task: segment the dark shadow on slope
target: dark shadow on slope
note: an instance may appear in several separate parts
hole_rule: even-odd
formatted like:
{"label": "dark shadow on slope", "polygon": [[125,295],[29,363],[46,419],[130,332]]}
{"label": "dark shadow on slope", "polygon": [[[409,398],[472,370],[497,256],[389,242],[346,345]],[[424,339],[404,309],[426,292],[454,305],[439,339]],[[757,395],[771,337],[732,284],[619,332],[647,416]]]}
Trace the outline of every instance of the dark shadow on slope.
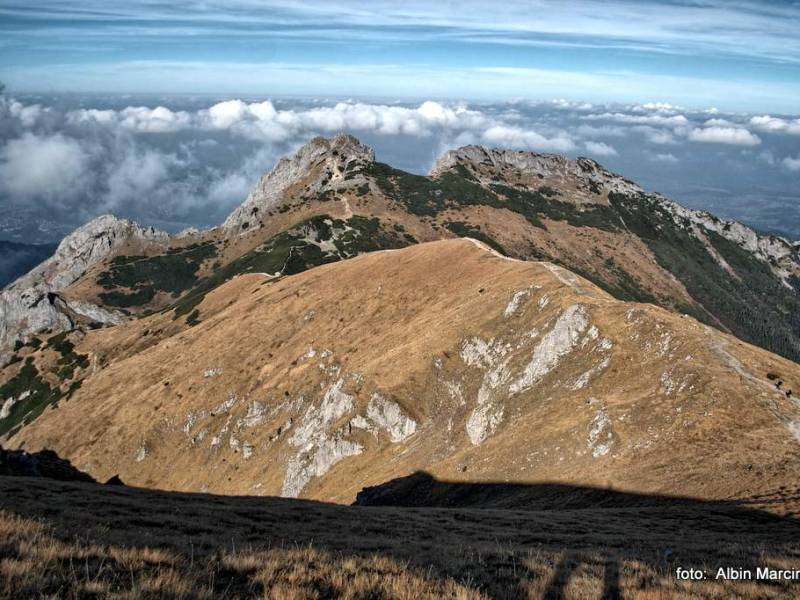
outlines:
{"label": "dark shadow on slope", "polygon": [[[717,541],[717,545],[705,559],[715,560],[715,550],[721,554],[730,534],[738,535],[743,545],[764,543],[765,535],[777,547],[800,540],[800,522],[793,516],[783,516],[762,508],[797,509],[800,505],[800,488],[735,500],[704,500],[695,498],[619,491],[611,489],[555,483],[527,484],[500,482],[455,482],[438,480],[427,472],[418,472],[359,491],[354,505],[360,506],[492,511],[499,509],[513,511],[529,511],[545,522],[548,515],[568,515],[574,518],[577,530],[569,543],[562,543],[562,558],[556,563],[542,598],[563,599],[570,580],[581,565],[593,564],[603,569],[603,598],[620,598],[620,566],[622,562],[647,560],[642,541],[664,540],[659,551],[648,560],[685,566],[691,563],[678,557],[693,554],[684,552],[687,546]],[[735,562],[719,564],[747,569],[754,573],[761,564],[756,553],[742,549]],[[592,531],[580,530],[589,523]],[[597,544],[604,539],[607,545]]]}
{"label": "dark shadow on slope", "polygon": [[70,461],[59,457],[54,451],[45,449],[39,452],[31,453],[21,450],[9,450],[0,446],[0,476],[40,477],[62,481],[74,481],[95,483],[94,478],[73,466]]}
{"label": "dark shadow on slope", "polygon": [[[675,566],[732,566],[755,569],[768,556],[800,562],[800,523],[793,516],[783,516],[730,501],[713,501],[631,493],[562,484],[538,485],[440,482],[424,472],[367,489],[359,495],[361,507],[273,497],[239,497],[162,491],[20,477],[0,477],[0,509],[26,517],[45,518],[62,538],[127,546],[168,548],[194,560],[234,548],[293,548],[309,546],[343,556],[382,556],[407,564],[434,577],[449,577],[481,590],[489,599],[524,597],[522,589],[536,589],[531,597],[564,598],[568,588],[591,570],[597,582],[596,598],[630,597],[630,590],[664,591],[658,575],[674,573]],[[760,506],[797,506],[799,490],[781,490],[753,500]],[[244,591],[252,588],[252,572],[228,573],[225,584]],[[786,587],[776,587],[777,596],[788,595]],[[760,582],[761,587],[786,584]]]}
{"label": "dark shadow on slope", "polygon": [[[563,510],[629,508],[664,506],[681,506],[746,510],[747,500],[704,500],[688,497],[662,495],[622,491],[606,488],[546,482],[533,484],[498,482],[458,482],[438,480],[427,472],[420,471],[405,477],[395,479],[376,486],[367,487],[358,492],[354,506],[375,506],[506,509],[519,510]],[[781,503],[789,498],[778,499],[766,494],[757,504]],[[765,518],[775,517],[764,512]],[[751,509],[750,513],[762,514]]]}

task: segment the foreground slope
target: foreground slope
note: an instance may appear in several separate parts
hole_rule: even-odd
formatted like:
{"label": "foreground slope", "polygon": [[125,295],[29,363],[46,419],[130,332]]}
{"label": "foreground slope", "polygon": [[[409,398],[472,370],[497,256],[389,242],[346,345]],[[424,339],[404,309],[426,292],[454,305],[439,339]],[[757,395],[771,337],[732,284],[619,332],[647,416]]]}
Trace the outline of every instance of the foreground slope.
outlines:
{"label": "foreground slope", "polygon": [[[485,600],[560,598],[565,600],[652,599],[779,599],[796,597],[800,582],[784,575],[760,580],[716,580],[719,567],[800,572],[797,518],[763,512],[793,498],[796,511],[798,491],[794,486],[739,503],[643,496],[569,486],[543,486],[551,504],[531,510],[352,507],[291,499],[212,496],[0,476],[0,598],[38,597],[347,598],[403,599],[446,598]],[[677,565],[706,569],[706,581],[678,581],[674,575]],[[560,499],[592,497],[594,504],[562,509]],[[529,495],[540,498],[539,486],[530,486]]]}
{"label": "foreground slope", "polygon": [[511,260],[472,240],[451,240],[368,254],[287,277],[253,274],[237,277],[204,296],[189,319],[172,311],[22,350],[20,365],[48,380],[54,359],[77,361],[72,376],[81,383],[32,421],[23,419],[8,433],[10,445],[32,450],[48,447],[100,481],[117,474],[131,485],[216,493],[296,496],[350,503],[362,488],[423,470],[445,480],[531,483],[545,481],[712,498],[751,495],[795,481],[800,471],[800,409],[789,389],[800,390],[800,366],[683,316],[649,305],[621,302],[582,278],[552,264]]}

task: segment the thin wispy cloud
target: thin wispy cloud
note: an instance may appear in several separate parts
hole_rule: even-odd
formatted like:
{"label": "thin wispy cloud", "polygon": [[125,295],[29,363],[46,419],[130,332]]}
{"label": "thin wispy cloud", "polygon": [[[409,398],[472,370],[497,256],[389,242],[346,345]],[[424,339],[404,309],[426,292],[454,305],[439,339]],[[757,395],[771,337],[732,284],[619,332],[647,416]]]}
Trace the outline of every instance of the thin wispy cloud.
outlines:
{"label": "thin wispy cloud", "polygon": [[698,106],[708,103],[754,111],[789,112],[800,92],[800,40],[796,33],[800,7],[795,3],[769,3],[739,0],[667,1],[580,0],[573,2],[511,0],[500,4],[468,0],[458,3],[341,1],[337,2],[221,0],[162,2],[135,0],[123,3],[92,0],[67,4],[53,0],[16,1],[0,4],[3,63],[0,74],[17,89],[93,91],[251,93],[256,94],[320,94],[427,97],[506,100],[510,97],[588,99],[601,102],[646,100],[658,94],[664,103]]}
{"label": "thin wispy cloud", "polygon": [[[702,2],[637,2],[585,0],[572,3],[512,0],[491,6],[491,19],[487,19],[487,4],[477,0],[465,0],[455,5],[414,0],[400,4],[376,1],[367,5],[356,0],[332,2],[290,2],[237,0],[169,3],[134,0],[122,4],[87,0],[78,7],[51,0],[37,0],[27,3],[5,4],[0,13],[17,23],[21,31],[32,32],[46,26],[48,31],[64,34],[79,30],[90,37],[126,33],[133,35],[221,35],[228,34],[293,38],[312,35],[321,39],[336,39],[343,30],[363,40],[387,39],[391,41],[450,40],[517,45],[629,49],[659,53],[683,53],[711,47],[719,54],[748,55],[783,61],[797,61],[800,48],[792,22],[800,12],[794,3],[732,2],[706,0]],[[85,24],[95,25],[87,32]],[[759,42],[748,46],[747,40]]]}

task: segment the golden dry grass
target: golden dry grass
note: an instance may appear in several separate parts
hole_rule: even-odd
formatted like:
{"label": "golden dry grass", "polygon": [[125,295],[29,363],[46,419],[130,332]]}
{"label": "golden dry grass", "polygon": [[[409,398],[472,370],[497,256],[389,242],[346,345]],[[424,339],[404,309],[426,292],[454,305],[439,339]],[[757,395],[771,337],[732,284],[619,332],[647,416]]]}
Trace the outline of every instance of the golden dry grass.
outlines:
{"label": "golden dry grass", "polygon": [[[800,366],[653,306],[618,302],[585,280],[549,265],[506,260],[463,239],[364,255],[276,281],[254,274],[233,279],[203,300],[200,324],[142,347],[155,331],[175,326],[170,312],[89,334],[78,343],[78,351],[94,357],[132,347],[137,351],[110,361],[87,378],[71,398],[46,411],[9,440],[7,445],[33,451],[48,447],[100,481],[118,473],[125,482],[143,487],[242,495],[279,495],[287,488],[298,494],[287,468],[291,460],[307,465],[312,452],[293,444],[294,435],[335,386],[351,397],[353,407],[324,425],[325,435],[339,435],[364,451],[331,459],[330,468],[302,483],[302,497],[349,504],[361,488],[425,469],[440,478],[470,481],[547,481],[719,498],[792,483],[800,476],[800,449],[790,427],[800,417],[797,406],[766,377],[778,372],[787,387],[800,387]],[[587,311],[587,337],[556,362],[532,388],[514,394],[507,383],[492,389],[489,400],[500,418],[479,446],[470,441],[470,424],[481,409],[481,390],[498,367],[468,363],[461,355],[470,340],[513,349],[502,364],[514,378],[524,372],[557,320],[578,304]],[[417,424],[416,433],[400,443],[349,425],[376,393],[397,403]],[[511,317],[505,317],[509,302],[521,290],[529,294]],[[590,431],[605,422],[602,450]]]}
{"label": "golden dry grass", "polygon": [[396,598],[400,600],[443,597],[464,600],[481,599],[483,595],[448,578],[440,579],[398,561],[378,555],[357,557],[318,550],[312,546],[261,550],[221,548],[216,552],[194,556],[148,547],[127,547],[93,542],[79,536],[66,540],[55,538],[52,528],[39,521],[0,511],[0,532],[3,538],[0,565],[0,598],[46,597],[63,598],[105,597],[110,598],[297,598]]}
{"label": "golden dry grass", "polygon": [[726,599],[793,598],[800,590],[789,582],[680,582],[673,577],[676,565],[704,568],[712,575],[718,566],[770,565],[800,569],[800,527],[795,520],[756,511],[732,512],[722,505],[705,504],[623,508],[531,511],[371,507],[352,507],[286,499],[184,494],[0,476],[0,598],[306,598],[391,599],[441,598],[474,599],[546,598],[573,599],[625,598],[648,600],[681,598]]}

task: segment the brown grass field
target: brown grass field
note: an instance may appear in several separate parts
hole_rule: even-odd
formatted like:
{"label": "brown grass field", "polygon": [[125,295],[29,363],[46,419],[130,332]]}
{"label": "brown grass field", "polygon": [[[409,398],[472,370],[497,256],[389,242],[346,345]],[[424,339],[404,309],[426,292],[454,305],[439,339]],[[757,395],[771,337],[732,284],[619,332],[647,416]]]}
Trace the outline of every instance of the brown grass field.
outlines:
{"label": "brown grass field", "polygon": [[[588,508],[544,509],[533,501],[534,510],[368,506],[349,506],[275,498],[202,495],[17,477],[0,477],[0,598],[457,598],[461,599],[542,598],[584,599],[599,598],[661,599],[672,598],[799,598],[800,587],[788,581],[714,581],[719,566],[800,568],[800,524],[792,514],[797,505],[797,490],[783,490],[744,502],[705,502],[610,492],[607,500],[597,503],[598,490],[563,490],[577,506],[582,495],[593,499]],[[676,581],[677,566],[705,569],[709,579],[698,582]]]}

